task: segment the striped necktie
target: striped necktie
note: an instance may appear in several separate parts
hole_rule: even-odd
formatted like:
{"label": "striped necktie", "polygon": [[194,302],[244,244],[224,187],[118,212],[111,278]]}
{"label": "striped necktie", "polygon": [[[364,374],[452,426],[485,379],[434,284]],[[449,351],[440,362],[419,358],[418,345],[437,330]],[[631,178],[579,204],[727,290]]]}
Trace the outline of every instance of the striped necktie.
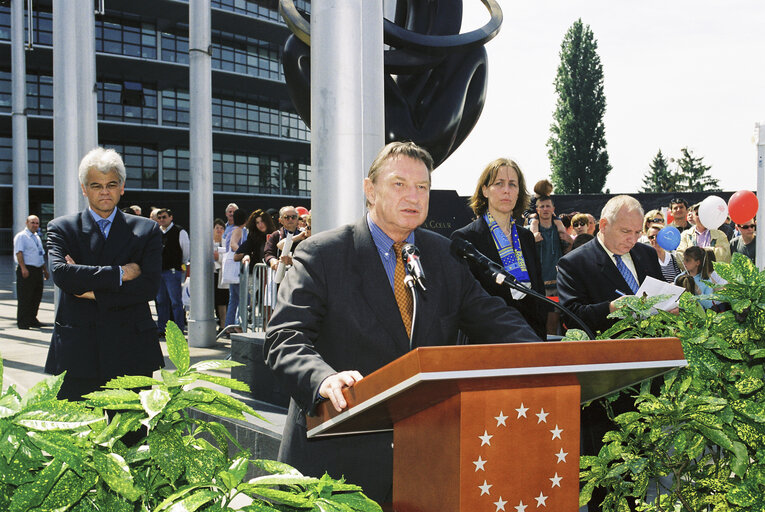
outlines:
{"label": "striped necktie", "polygon": [[616,262],[617,268],[627,283],[633,294],[637,293],[639,287],[637,282],[634,276],[623,261],[621,255],[614,255]]}
{"label": "striped necktie", "polygon": [[393,252],[396,259],[396,265],[394,271],[394,293],[399,310],[408,336],[411,337],[411,332],[413,308],[413,300],[409,290],[407,290],[404,282],[405,274],[405,268],[401,253],[403,247],[406,242],[398,242],[393,244]]}
{"label": "striped necktie", "polygon": [[107,219],[99,219],[97,222],[101,231],[104,236],[105,238],[106,236],[106,230],[110,223],[111,222]]}

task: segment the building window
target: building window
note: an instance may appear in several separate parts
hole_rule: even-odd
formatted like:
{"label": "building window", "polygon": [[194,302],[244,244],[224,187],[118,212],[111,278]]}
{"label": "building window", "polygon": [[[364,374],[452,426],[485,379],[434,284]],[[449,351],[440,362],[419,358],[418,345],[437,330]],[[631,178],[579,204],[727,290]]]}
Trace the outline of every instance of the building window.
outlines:
{"label": "building window", "polygon": [[186,28],[186,33],[170,32],[163,32],[160,34],[162,51],[161,58],[164,61],[189,64],[189,42]]}
{"label": "building window", "polygon": [[278,0],[212,0],[211,4],[213,8],[218,8],[224,10],[276,21],[282,21],[278,11]]}
{"label": "building window", "polygon": [[28,173],[30,185],[44,185],[53,186],[53,141],[48,139],[34,139],[30,138],[28,141]]}
{"label": "building window", "polygon": [[213,152],[213,182],[214,190],[219,191],[258,194],[276,194],[310,196],[310,167],[307,162],[282,162],[275,156],[237,153],[229,152]]}
{"label": "building window", "polygon": [[190,173],[189,168],[189,150],[184,148],[171,148],[162,151],[162,162],[163,178],[161,188],[165,189],[180,190],[189,190]]}
{"label": "building window", "polygon": [[113,144],[108,143],[104,146],[112,148],[122,156],[126,170],[126,188],[155,189],[159,189],[158,170],[158,153],[156,148],[148,146]]}
{"label": "building window", "polygon": [[0,4],[0,40],[7,41],[11,41],[10,14],[10,5]]}
{"label": "building window", "polygon": [[12,112],[12,75],[10,71],[0,70],[0,112],[5,112],[9,113]]}
{"label": "building window", "polygon": [[12,137],[0,137],[0,184],[12,184]]}
{"label": "building window", "polygon": [[112,18],[96,19],[96,51],[147,59],[157,59],[156,31],[154,25],[147,23],[135,22],[127,20],[119,20]]}
{"label": "building window", "polygon": [[[52,14],[53,13],[39,10],[39,6],[35,6],[33,19],[34,41],[35,45],[41,45],[52,46]],[[29,38],[25,31],[25,39]]]}
{"label": "building window", "polygon": [[123,94],[124,86],[123,82],[98,82],[97,86],[98,106],[98,116],[100,120],[131,122],[153,124],[157,124],[157,90],[143,83],[143,105],[131,105],[125,104]]}
{"label": "building window", "polygon": [[173,126],[189,126],[190,105],[189,92],[180,90],[162,90],[162,124]]}
{"label": "building window", "polygon": [[279,45],[231,33],[213,31],[212,38],[213,45],[212,60],[212,68],[276,80],[284,81],[280,63],[281,59],[281,49]]}
{"label": "building window", "polygon": [[27,77],[27,94],[26,98],[27,106],[27,113],[31,115],[49,116],[53,116],[53,78],[49,75],[37,75],[29,74]]}

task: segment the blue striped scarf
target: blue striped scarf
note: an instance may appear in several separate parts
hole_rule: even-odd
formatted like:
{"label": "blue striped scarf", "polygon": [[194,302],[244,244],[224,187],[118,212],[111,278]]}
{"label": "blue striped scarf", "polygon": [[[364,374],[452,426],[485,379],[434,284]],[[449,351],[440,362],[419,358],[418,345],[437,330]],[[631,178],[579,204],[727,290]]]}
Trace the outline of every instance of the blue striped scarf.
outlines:
{"label": "blue striped scarf", "polygon": [[530,283],[530,279],[523,255],[517,229],[514,221],[511,217],[511,234],[512,244],[488,211],[484,214],[484,218],[492,234],[494,242],[499,254],[503,267],[520,282],[525,283]]}

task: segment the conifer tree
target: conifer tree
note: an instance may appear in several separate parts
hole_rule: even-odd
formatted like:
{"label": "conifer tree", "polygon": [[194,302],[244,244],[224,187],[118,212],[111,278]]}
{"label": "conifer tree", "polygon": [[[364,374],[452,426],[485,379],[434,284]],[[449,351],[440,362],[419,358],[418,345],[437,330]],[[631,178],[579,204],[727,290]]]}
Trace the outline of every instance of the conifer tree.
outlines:
{"label": "conifer tree", "polygon": [[678,186],[677,182],[678,174],[669,169],[669,163],[664,156],[660,148],[649,166],[649,170],[643,178],[643,186],[640,192],[647,193],[678,192]]}
{"label": "conifer tree", "polygon": [[686,147],[681,149],[682,158],[675,160],[678,167],[678,182],[683,191],[693,192],[720,191],[719,181],[708,174],[711,167],[703,163],[703,157],[695,157],[689,149]]}
{"label": "conifer tree", "polygon": [[560,62],[554,84],[558,97],[550,137],[547,144],[552,173],[551,179],[558,193],[601,193],[611,167],[606,149],[605,130],[603,119],[606,107],[603,83],[603,72],[594,35],[590,28],[579,19],[568,30],[561,45]]}

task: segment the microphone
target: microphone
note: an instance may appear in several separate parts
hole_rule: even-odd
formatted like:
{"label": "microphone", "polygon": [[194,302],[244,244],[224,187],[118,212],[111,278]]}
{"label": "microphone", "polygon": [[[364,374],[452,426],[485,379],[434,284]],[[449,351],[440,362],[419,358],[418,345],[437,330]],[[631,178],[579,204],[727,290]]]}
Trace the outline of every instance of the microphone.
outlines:
{"label": "microphone", "polygon": [[465,259],[478,265],[481,269],[490,274],[497,284],[506,286],[512,290],[516,290],[535,297],[548,303],[568,316],[581,327],[592,341],[596,338],[589,327],[577,316],[567,308],[557,302],[553,301],[541,294],[520,284],[513,276],[502,267],[477,250],[472,243],[460,238],[453,238],[449,249],[459,257]]}
{"label": "microphone", "polygon": [[423,291],[426,291],[425,282],[425,275],[420,262],[419,251],[413,244],[405,244],[402,249],[401,256],[406,265],[406,269]]}
{"label": "microphone", "polygon": [[514,277],[506,272],[505,269],[483,254],[476,249],[473,244],[468,241],[461,238],[454,238],[451,243],[450,247],[453,253],[460,257],[476,264],[483,270],[488,271],[497,284],[502,285],[506,280],[515,281]]}

